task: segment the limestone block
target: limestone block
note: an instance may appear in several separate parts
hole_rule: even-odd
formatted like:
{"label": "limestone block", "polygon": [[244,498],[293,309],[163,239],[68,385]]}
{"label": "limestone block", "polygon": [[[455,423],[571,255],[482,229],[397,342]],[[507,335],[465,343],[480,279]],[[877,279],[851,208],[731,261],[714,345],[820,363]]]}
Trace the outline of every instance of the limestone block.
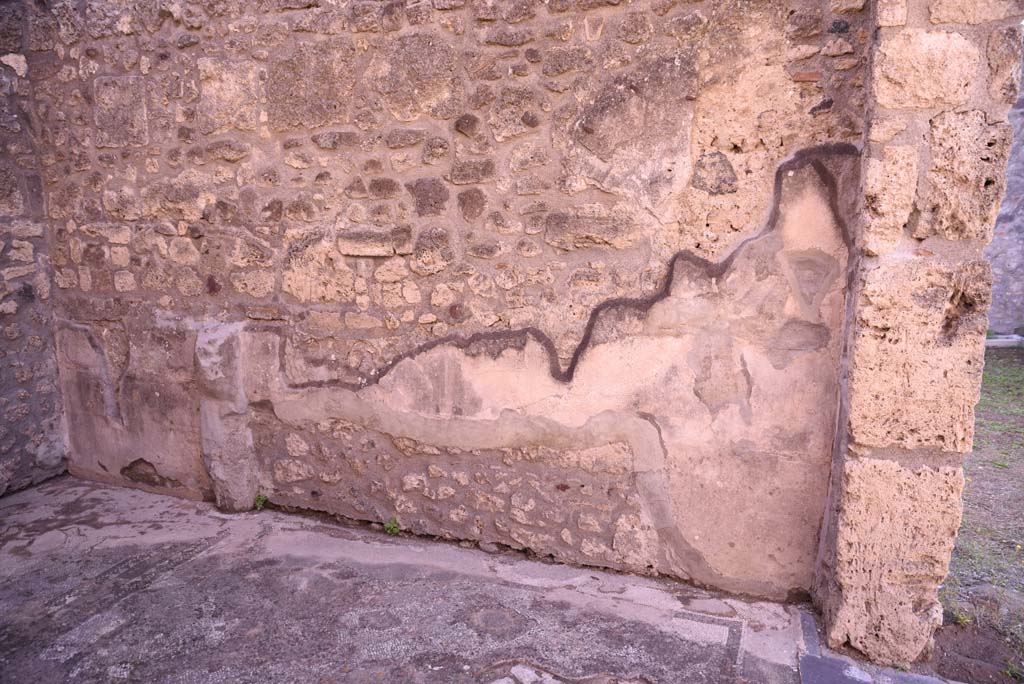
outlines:
{"label": "limestone block", "polygon": [[365,75],[366,80],[381,96],[385,105],[398,121],[411,121],[423,114],[442,119],[452,118],[460,112],[464,93],[462,83],[457,74],[459,67],[458,53],[443,36],[430,32],[422,32],[392,38],[374,57]]}
{"label": "limestone block", "polygon": [[259,490],[253,452],[253,440],[246,416],[232,414],[222,402],[206,401],[200,403],[203,457],[212,485],[214,499],[219,509],[230,511],[243,511],[252,509]]}
{"label": "limestone block", "polygon": [[879,46],[874,65],[874,91],[879,105],[891,108],[922,108],[963,105],[967,101],[971,86],[975,80],[980,57],[978,48],[961,34],[953,32],[908,29],[887,37],[883,37]]}
{"label": "limestone block", "polygon": [[858,305],[849,379],[849,428],[854,445],[908,449],[927,448],[963,453],[971,449],[974,425],[973,409],[979,398],[991,277],[987,261],[974,261],[952,266],[932,259],[915,259],[887,263],[866,273]]}
{"label": "limestone block", "polygon": [[1021,77],[1021,47],[1024,36],[1020,26],[1009,26],[995,29],[989,36],[987,47],[987,57],[989,68],[989,93],[993,100],[1010,106],[1016,102],[1019,90]]}
{"label": "limestone block", "polygon": [[11,170],[0,168],[0,216],[17,216],[23,214],[25,209],[25,199],[20,186],[21,184],[18,175]]}
{"label": "limestone block", "polygon": [[931,165],[927,175],[927,195],[919,199],[919,205],[926,213],[915,231],[915,237],[939,235],[948,239],[977,239],[989,242],[1005,187],[1005,173],[1012,137],[1012,127],[1005,123],[989,124],[983,111],[972,110],[961,112],[944,112],[930,121]]}
{"label": "limestone block", "polygon": [[255,130],[259,122],[261,92],[258,63],[252,61],[201,58],[197,61],[200,83],[200,97],[197,114],[197,123],[202,133],[213,133],[233,128],[244,131]]}
{"label": "limestone block", "polygon": [[356,51],[352,43],[342,42],[329,45],[305,45],[290,53],[286,52],[272,61],[267,68],[267,112],[270,127],[275,130],[316,127],[347,121],[350,98],[355,82]]}
{"label": "limestone block", "polygon": [[949,467],[909,469],[893,461],[853,457],[846,462],[842,480],[842,506],[838,517],[834,577],[837,592],[825,609],[830,617],[827,636],[830,645],[837,648],[848,643],[877,663],[905,666],[927,654],[934,630],[942,623],[942,610],[938,600],[938,589],[947,574],[950,555],[961,518],[962,469]]}
{"label": "limestone block", "polygon": [[338,302],[351,301],[355,295],[355,275],[346,264],[342,255],[330,242],[320,241],[295,250],[286,263],[282,276],[282,290],[290,294],[303,302]]}
{"label": "limestone block", "polygon": [[886,146],[881,159],[869,158],[866,163],[865,182],[865,204],[868,214],[865,230],[865,249],[869,254],[878,255],[892,250],[899,242],[914,206],[918,175],[918,152],[914,146]]}
{"label": "limestone block", "polygon": [[142,78],[135,76],[101,77],[94,80],[94,109],[96,129],[96,146],[101,147],[143,146],[148,142],[145,83]]}
{"label": "limestone block", "polygon": [[878,26],[883,27],[887,27],[902,26],[906,24],[907,16],[907,0],[877,0],[876,19]]}
{"label": "limestone block", "polygon": [[931,23],[976,24],[1006,19],[1021,14],[1022,8],[1020,3],[1016,0],[931,0],[929,7],[929,14]]}
{"label": "limestone block", "polygon": [[253,442],[247,414],[248,407],[244,388],[247,356],[243,354],[240,332],[242,326],[235,324],[223,324],[211,321],[197,335],[195,351],[197,377],[202,393],[200,404],[201,445],[204,464],[209,474],[217,506],[223,510],[238,511],[251,509],[258,491],[255,465],[253,461]]}

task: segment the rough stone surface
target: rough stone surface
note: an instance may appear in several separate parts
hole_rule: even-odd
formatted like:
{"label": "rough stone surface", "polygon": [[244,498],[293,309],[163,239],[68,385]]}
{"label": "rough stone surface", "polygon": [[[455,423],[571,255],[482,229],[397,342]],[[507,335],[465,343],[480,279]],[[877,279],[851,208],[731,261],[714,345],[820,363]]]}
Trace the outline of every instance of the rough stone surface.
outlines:
{"label": "rough stone surface", "polygon": [[978,24],[1007,19],[1020,14],[1022,7],[1018,0],[932,0],[929,4],[929,15],[931,23]]}
{"label": "rough stone surface", "polygon": [[[880,4],[877,15],[882,30],[874,51],[871,127],[865,173],[864,249],[866,257],[851,288],[857,293],[848,312],[847,384],[840,402],[840,429],[835,446],[830,497],[822,530],[814,597],[826,618],[831,643],[847,643],[878,661],[903,665],[928,654],[931,634],[942,618],[937,598],[959,519],[960,455],[972,449],[974,406],[978,400],[992,273],[982,254],[1004,189],[1003,175],[1010,146],[1010,127],[1002,121],[1019,85],[1019,9],[1014,2],[909,1]],[[925,27],[929,16],[940,27]]]}
{"label": "rough stone surface", "polygon": [[914,233],[915,237],[937,234],[949,239],[980,239],[987,243],[991,239],[993,227],[1005,188],[1005,176],[1012,138],[1012,128],[1006,123],[989,123],[984,113],[975,109],[961,112],[946,112],[931,119],[929,136],[931,163],[926,180],[930,186],[927,200],[920,202],[924,214]]}
{"label": "rough stone surface", "polygon": [[909,29],[882,39],[876,58],[874,70],[874,93],[878,103],[885,107],[897,108],[958,106],[967,102],[971,87],[975,80],[980,58],[980,48],[958,32]]}
{"label": "rough stone surface", "polygon": [[[16,363],[34,374],[5,395],[5,419],[34,430],[56,412],[58,394],[33,389],[60,386],[73,473],[243,510],[257,499],[399,525],[416,532],[531,550],[566,561],[680,578],[767,597],[819,596],[853,633],[885,614],[899,623],[906,605],[864,605],[828,592],[851,559],[837,558],[847,453],[954,467],[969,444],[989,279],[980,254],[999,195],[1007,132],[1001,120],[1018,84],[1014,16],[975,14],[967,2],[816,0],[702,2],[554,0],[547,2],[318,2],[306,0],[162,4],[93,0],[81,3],[16,2],[0,27],[2,276],[8,285],[0,309]],[[884,643],[861,638],[858,648],[884,659]],[[59,381],[45,363],[55,335]],[[931,575],[918,591],[928,612]]]}
{"label": "rough stone surface", "polygon": [[991,275],[988,263],[982,260],[953,265],[926,256],[886,264],[867,273],[856,311],[857,325],[854,335],[854,351],[850,369],[850,433],[853,444],[867,447],[912,449],[923,448],[962,453],[970,450],[973,437],[973,406],[978,402],[983,360],[986,313],[990,300]]}
{"label": "rough stone surface", "polygon": [[[937,599],[938,586],[945,577],[954,540],[961,518],[962,469],[947,467],[910,469],[892,461],[867,458],[849,459],[843,472],[844,500],[837,542],[836,594],[842,597],[842,604],[829,618],[828,641],[834,647],[848,644],[884,663],[906,665],[928,653],[931,634],[942,622],[942,611]],[[869,620],[862,618],[863,605],[885,607],[871,612]]]}
{"label": "rough stone surface", "polygon": [[21,53],[26,12],[20,5],[8,3],[0,11],[0,50],[10,51],[0,68],[0,496],[37,483],[65,471],[66,448],[53,328],[53,294],[49,226],[45,220],[36,138],[26,133],[33,130],[29,115],[32,95],[27,69],[19,68],[26,58]]}
{"label": "rough stone surface", "polygon": [[869,159],[866,166],[865,183],[865,208],[867,212],[867,222],[865,228],[865,249],[869,254],[876,255],[892,251],[900,242],[911,216],[917,194],[918,170],[918,150],[912,146],[887,146],[883,150],[881,159]]}

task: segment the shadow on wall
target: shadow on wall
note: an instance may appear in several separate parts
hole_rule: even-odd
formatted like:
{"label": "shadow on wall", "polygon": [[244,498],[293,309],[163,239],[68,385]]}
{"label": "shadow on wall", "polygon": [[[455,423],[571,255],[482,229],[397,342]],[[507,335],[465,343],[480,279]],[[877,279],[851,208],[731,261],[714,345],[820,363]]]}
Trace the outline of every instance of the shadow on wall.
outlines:
{"label": "shadow on wall", "polygon": [[1009,118],[1014,130],[1014,138],[1007,170],[1007,181],[1006,192],[994,231],[993,239],[986,251],[986,257],[991,261],[993,277],[992,303],[989,310],[989,328],[999,333],[1024,335],[1024,204],[1024,102],[1024,98],[1020,98],[1010,112]]}

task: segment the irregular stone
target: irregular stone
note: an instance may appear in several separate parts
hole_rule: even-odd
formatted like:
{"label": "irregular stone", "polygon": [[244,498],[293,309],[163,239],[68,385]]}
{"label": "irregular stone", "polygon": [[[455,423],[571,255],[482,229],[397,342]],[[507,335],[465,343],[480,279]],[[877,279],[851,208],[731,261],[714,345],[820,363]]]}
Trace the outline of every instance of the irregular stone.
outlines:
{"label": "irregular stone", "polygon": [[20,180],[17,174],[8,169],[0,167],[0,215],[7,216],[18,216],[23,214],[25,210],[25,202],[23,193],[22,193]]}
{"label": "irregular stone", "polygon": [[597,246],[620,248],[627,246],[632,242],[630,227],[614,217],[596,217],[558,212],[547,215],[545,220],[544,241],[555,247],[564,250],[574,250]]}
{"label": "irregular stone", "polygon": [[503,88],[491,108],[488,119],[491,131],[495,138],[499,142],[533,131],[539,124],[539,117],[540,103],[532,88]]}
{"label": "irregular stone", "polygon": [[25,32],[23,28],[26,14],[25,8],[21,5],[11,4],[0,14],[0,52],[20,52],[22,48],[22,39]]}
{"label": "irregular stone", "polygon": [[273,292],[275,288],[275,277],[273,273],[262,271],[250,271],[248,272],[240,272],[232,274],[231,281],[234,289],[240,293],[259,298],[267,296]]}
{"label": "irregular stone", "polygon": [[371,178],[367,186],[368,194],[371,199],[387,199],[395,197],[398,193],[401,187],[399,183],[393,179],[389,178]]}
{"label": "irregular stone", "polygon": [[233,140],[221,140],[208,144],[205,149],[205,154],[208,159],[225,161],[230,163],[234,163],[246,158],[251,153],[251,146],[241,142]]}
{"label": "irregular stone", "polygon": [[389,131],[386,136],[385,141],[389,149],[398,149],[417,145],[426,139],[426,131],[418,129],[401,128],[397,128]]}
{"label": "irregular stone", "polygon": [[274,479],[283,483],[293,483],[311,479],[315,476],[315,472],[310,465],[302,461],[294,459],[282,459],[275,462],[273,467],[274,475]]}
{"label": "irregular stone", "polygon": [[423,146],[422,161],[424,164],[431,165],[437,164],[446,160],[449,156],[450,144],[446,139],[438,137],[432,137],[427,140]]}
{"label": "irregular stone", "polygon": [[0,57],[0,62],[10,67],[19,77],[23,78],[27,76],[28,70],[27,62],[24,56],[19,54],[6,54]]}
{"label": "irregular stone", "polygon": [[432,216],[441,215],[445,211],[450,194],[447,185],[440,178],[422,178],[410,183],[406,183],[407,190],[413,195],[415,210],[418,216]]}
{"label": "irregular stone", "polygon": [[465,159],[455,161],[452,166],[448,176],[448,180],[453,183],[459,185],[484,182],[492,178],[495,173],[495,165],[492,159]]}
{"label": "irregular stone", "polygon": [[648,16],[643,11],[631,11],[624,16],[619,24],[617,34],[619,39],[629,44],[638,45],[644,43],[650,38],[653,33],[653,26]]}
{"label": "irregular stone", "polygon": [[478,188],[469,188],[458,193],[457,201],[460,212],[463,218],[468,221],[474,220],[480,217],[486,209],[486,195]]}
{"label": "irregular stone", "polygon": [[480,123],[479,117],[468,113],[459,117],[455,122],[455,130],[460,133],[468,137],[472,137],[476,135],[479,129]]}
{"label": "irregular stone", "polygon": [[351,131],[329,131],[312,135],[310,140],[319,148],[325,150],[335,150],[344,147],[356,147],[359,143],[359,134]]}
{"label": "irregular stone", "polygon": [[682,193],[690,177],[690,123],[693,111],[691,102],[697,94],[695,55],[687,50],[681,49],[643,59],[627,72],[609,76],[596,89],[592,97],[567,128],[570,138],[566,140],[565,186],[578,190],[589,185],[622,195],[650,209],[659,205],[671,196]]}
{"label": "irregular stone", "polygon": [[507,27],[499,27],[501,28],[490,29],[485,33],[483,42],[488,45],[494,45],[506,47],[519,47],[533,41],[534,37],[533,32],[527,29],[515,29]]}
{"label": "irregular stone", "polygon": [[737,178],[734,170],[727,157],[719,151],[703,153],[695,164],[691,183],[694,187],[714,195],[718,195],[737,192]]}
{"label": "irregular stone", "polygon": [[282,275],[282,290],[302,302],[342,302],[351,301],[355,295],[355,276],[345,263],[344,258],[336,248],[326,241],[316,241],[306,245],[298,243],[290,247]]}
{"label": "irregular stone", "polygon": [[409,265],[410,270],[419,275],[424,276],[438,273],[446,269],[454,258],[454,253],[451,247],[448,232],[439,226],[422,230],[415,240],[412,258]]}
{"label": "irregular stone", "polygon": [[547,51],[544,56],[544,64],[542,68],[543,76],[554,77],[587,69],[592,65],[592,52],[586,47],[556,47]]}
{"label": "irregular stone", "polygon": [[343,230],[339,235],[337,242],[340,253],[348,256],[369,257],[388,257],[395,255],[395,248],[393,234],[390,229],[385,229],[365,227],[350,227]]}

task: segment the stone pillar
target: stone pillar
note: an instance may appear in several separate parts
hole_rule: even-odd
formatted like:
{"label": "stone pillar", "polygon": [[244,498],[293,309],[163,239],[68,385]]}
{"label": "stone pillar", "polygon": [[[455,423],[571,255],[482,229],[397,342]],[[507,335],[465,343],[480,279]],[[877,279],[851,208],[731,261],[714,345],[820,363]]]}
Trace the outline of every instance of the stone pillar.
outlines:
{"label": "stone pillar", "polygon": [[847,389],[837,438],[829,516],[823,531],[816,590],[831,646],[850,645],[881,664],[906,664],[927,654],[942,617],[937,591],[945,576],[961,516],[962,456],[972,448],[974,407],[979,397],[992,272],[983,255],[1005,187],[1004,175],[1012,134],[1006,112],[1016,98],[1020,75],[1020,6],[1007,0],[879,0],[875,9],[878,28],[871,74],[872,107],[864,160],[863,256],[849,315]]}

